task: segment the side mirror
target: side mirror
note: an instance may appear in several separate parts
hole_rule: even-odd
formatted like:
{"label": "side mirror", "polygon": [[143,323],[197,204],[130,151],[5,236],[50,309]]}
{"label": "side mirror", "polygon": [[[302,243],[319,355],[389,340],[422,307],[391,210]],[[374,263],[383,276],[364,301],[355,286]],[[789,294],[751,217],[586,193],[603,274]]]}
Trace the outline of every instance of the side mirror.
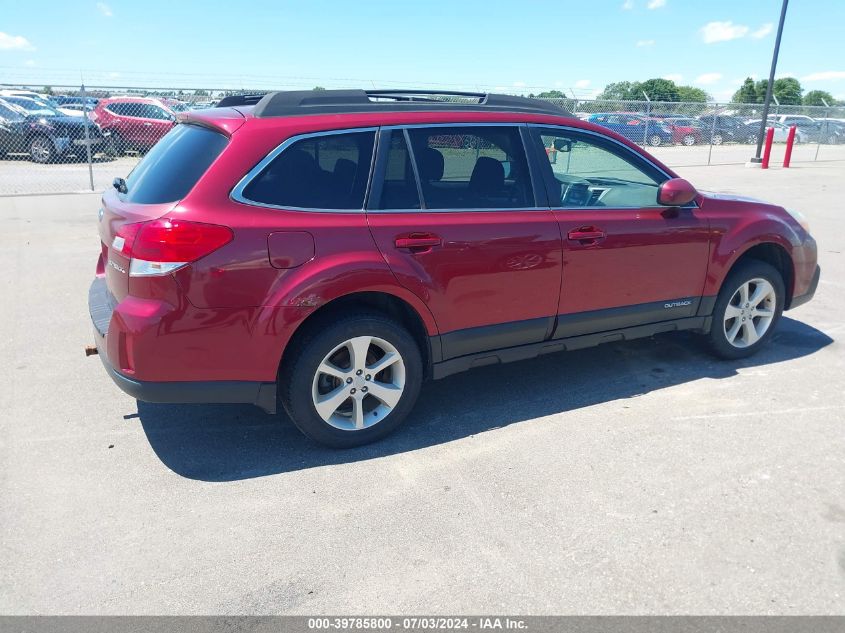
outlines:
{"label": "side mirror", "polygon": [[693,185],[686,180],[681,178],[673,178],[664,182],[658,187],[657,198],[658,204],[665,206],[682,206],[694,200],[698,194]]}
{"label": "side mirror", "polygon": [[573,142],[569,139],[557,138],[553,140],[553,145],[556,151],[563,152],[571,152]]}

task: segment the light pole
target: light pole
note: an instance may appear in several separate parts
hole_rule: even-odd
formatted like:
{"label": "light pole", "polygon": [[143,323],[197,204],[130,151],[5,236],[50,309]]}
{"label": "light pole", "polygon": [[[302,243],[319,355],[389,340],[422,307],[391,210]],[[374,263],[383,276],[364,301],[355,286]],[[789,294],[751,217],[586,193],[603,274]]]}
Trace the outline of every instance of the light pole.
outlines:
{"label": "light pole", "polygon": [[773,95],[773,87],[781,39],[788,2],[788,0],[783,0],[770,71],[766,94],[763,106],[761,125],[757,140],[756,155],[750,159],[750,163],[762,163],[761,154],[765,134],[770,103]]}

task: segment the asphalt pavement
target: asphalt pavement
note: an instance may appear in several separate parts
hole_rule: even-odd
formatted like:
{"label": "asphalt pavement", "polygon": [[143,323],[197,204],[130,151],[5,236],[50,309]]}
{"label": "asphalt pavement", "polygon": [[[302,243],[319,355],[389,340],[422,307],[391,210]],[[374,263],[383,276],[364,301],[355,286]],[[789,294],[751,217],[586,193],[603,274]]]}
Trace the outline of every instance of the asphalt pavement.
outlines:
{"label": "asphalt pavement", "polygon": [[4,362],[0,367],[0,610],[4,614],[305,614],[381,613],[844,614],[845,606],[845,359],[839,339],[845,334],[845,162],[829,162],[767,172],[731,166],[680,169],[696,186],[765,198],[804,211],[819,242],[822,277],[815,301],[786,314],[770,347],[742,363],[714,360],[692,333],[673,334],[481,369],[427,384],[407,425],[382,443],[350,451],[325,450],[304,438],[283,415],[268,416],[252,406],[140,404],[114,387],[96,357],[86,358],[82,349],[92,342],[86,299],[98,252],[96,195],[0,198],[0,265],[3,293],[0,326]]}

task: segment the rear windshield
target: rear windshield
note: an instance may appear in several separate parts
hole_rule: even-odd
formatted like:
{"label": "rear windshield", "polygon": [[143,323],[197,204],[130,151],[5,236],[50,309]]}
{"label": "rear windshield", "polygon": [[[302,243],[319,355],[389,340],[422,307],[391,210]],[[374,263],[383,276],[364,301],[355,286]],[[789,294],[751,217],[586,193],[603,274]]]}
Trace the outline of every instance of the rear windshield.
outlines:
{"label": "rear windshield", "polygon": [[228,138],[222,134],[200,126],[187,124],[180,124],[164,136],[147,154],[132,171],[126,181],[128,191],[123,197],[124,201],[145,204],[153,204],[179,201],[186,195],[226,146]]}

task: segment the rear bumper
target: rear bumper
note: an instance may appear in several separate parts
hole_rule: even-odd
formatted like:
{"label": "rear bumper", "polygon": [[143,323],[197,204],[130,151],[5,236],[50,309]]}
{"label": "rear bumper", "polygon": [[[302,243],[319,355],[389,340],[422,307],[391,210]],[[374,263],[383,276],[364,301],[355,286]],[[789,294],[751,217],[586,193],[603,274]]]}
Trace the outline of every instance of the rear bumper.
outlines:
{"label": "rear bumper", "polygon": [[189,381],[142,381],[128,375],[115,368],[109,356],[108,333],[112,315],[116,307],[113,299],[106,286],[105,277],[96,277],[89,290],[89,308],[98,354],[108,374],[121,390],[138,400],[155,403],[239,403],[254,404],[269,413],[276,413],[277,387],[275,382],[227,380]]}
{"label": "rear bumper", "polygon": [[817,264],[811,282],[806,292],[800,295],[793,297],[788,309],[792,309],[808,302],[813,298],[818,286],[820,278],[820,268]]}

